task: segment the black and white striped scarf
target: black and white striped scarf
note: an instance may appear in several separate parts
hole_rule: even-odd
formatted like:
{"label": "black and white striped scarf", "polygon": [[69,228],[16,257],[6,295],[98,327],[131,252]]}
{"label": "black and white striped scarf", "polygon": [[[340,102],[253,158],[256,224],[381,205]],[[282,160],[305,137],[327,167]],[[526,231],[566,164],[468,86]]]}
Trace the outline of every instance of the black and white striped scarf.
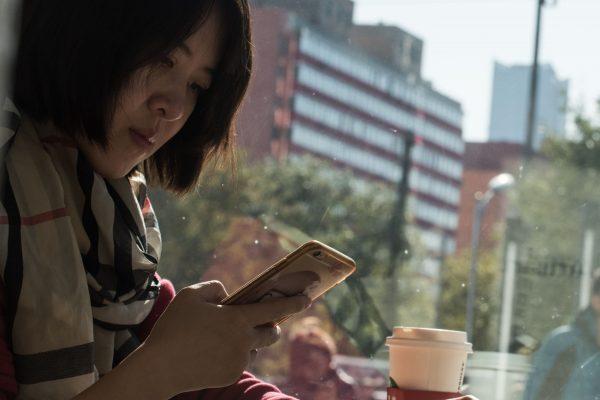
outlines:
{"label": "black and white striped scarf", "polygon": [[111,180],[99,176],[70,140],[47,125],[40,130],[26,117],[22,117],[8,100],[4,106],[5,125],[0,127],[0,143],[2,155],[0,213],[0,270],[5,286],[9,317],[9,324],[20,399],[70,399],[91,385],[140,344],[131,330],[145,319],[153,306],[158,290],[155,274],[161,250],[160,232],[146,192],[145,178],[138,171],[126,178]]}

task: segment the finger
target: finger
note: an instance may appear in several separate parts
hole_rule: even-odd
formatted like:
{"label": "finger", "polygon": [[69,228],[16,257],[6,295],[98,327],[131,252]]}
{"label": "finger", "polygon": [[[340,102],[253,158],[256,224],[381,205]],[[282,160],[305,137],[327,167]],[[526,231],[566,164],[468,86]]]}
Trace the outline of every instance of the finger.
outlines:
{"label": "finger", "polygon": [[257,349],[267,347],[275,343],[279,340],[281,333],[281,328],[278,326],[268,326],[264,326],[256,327],[253,331],[254,335],[253,336],[252,347]]}
{"label": "finger", "polygon": [[220,304],[222,300],[226,298],[228,294],[223,284],[220,281],[215,280],[211,281],[203,282],[190,286],[199,291],[199,293],[206,302],[216,304]]}
{"label": "finger", "polygon": [[301,295],[295,296],[274,299],[259,303],[248,304],[235,306],[231,307],[239,307],[238,310],[243,313],[252,326],[257,326],[277,321],[282,318],[302,311],[310,305],[310,299],[306,296]]}

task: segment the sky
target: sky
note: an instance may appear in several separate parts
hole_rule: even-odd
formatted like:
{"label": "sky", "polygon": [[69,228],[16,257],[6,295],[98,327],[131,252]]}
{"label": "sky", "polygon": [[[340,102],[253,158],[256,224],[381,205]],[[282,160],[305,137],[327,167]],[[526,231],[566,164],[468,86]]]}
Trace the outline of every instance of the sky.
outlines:
{"label": "sky", "polygon": [[[435,88],[462,103],[464,114],[463,126],[465,139],[471,141],[485,141],[488,135],[494,60],[506,64],[528,64],[532,63],[535,20],[537,0],[355,0],[355,23],[385,23],[399,26],[424,40],[423,77],[432,82]],[[540,61],[552,64],[559,78],[570,80],[569,101],[571,108],[591,115],[596,112],[595,102],[600,96],[600,0],[557,0],[556,4],[544,6],[541,36]],[[572,132],[573,126],[569,123],[567,129]],[[547,4],[556,0],[546,0]]]}

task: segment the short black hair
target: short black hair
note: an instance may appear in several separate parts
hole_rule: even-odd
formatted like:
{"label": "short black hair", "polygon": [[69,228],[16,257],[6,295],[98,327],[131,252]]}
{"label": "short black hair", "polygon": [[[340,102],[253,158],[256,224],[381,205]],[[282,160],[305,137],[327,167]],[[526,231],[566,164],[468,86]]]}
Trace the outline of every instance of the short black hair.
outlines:
{"label": "short black hair", "polygon": [[113,116],[118,95],[125,88],[136,70],[159,62],[196,31],[216,4],[222,9],[225,37],[223,55],[209,90],[199,98],[197,105],[182,130],[145,162],[143,167],[150,181],[174,192],[183,193],[193,188],[206,161],[213,155],[224,153],[231,148],[234,135],[234,118],[247,89],[252,67],[248,0],[24,0],[23,6],[20,41],[14,73],[15,78],[13,95],[16,105],[22,112],[39,121],[50,121],[67,134],[83,136],[104,147],[107,142],[106,133]]}

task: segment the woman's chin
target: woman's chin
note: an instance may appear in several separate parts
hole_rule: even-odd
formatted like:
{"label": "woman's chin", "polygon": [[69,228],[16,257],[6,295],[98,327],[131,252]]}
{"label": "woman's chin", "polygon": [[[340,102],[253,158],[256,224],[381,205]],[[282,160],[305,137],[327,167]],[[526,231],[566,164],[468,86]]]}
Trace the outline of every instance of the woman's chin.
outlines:
{"label": "woman's chin", "polygon": [[121,167],[115,166],[108,166],[104,167],[94,168],[95,172],[104,178],[109,179],[114,179],[112,180],[119,179],[125,177],[133,170],[134,166]]}

